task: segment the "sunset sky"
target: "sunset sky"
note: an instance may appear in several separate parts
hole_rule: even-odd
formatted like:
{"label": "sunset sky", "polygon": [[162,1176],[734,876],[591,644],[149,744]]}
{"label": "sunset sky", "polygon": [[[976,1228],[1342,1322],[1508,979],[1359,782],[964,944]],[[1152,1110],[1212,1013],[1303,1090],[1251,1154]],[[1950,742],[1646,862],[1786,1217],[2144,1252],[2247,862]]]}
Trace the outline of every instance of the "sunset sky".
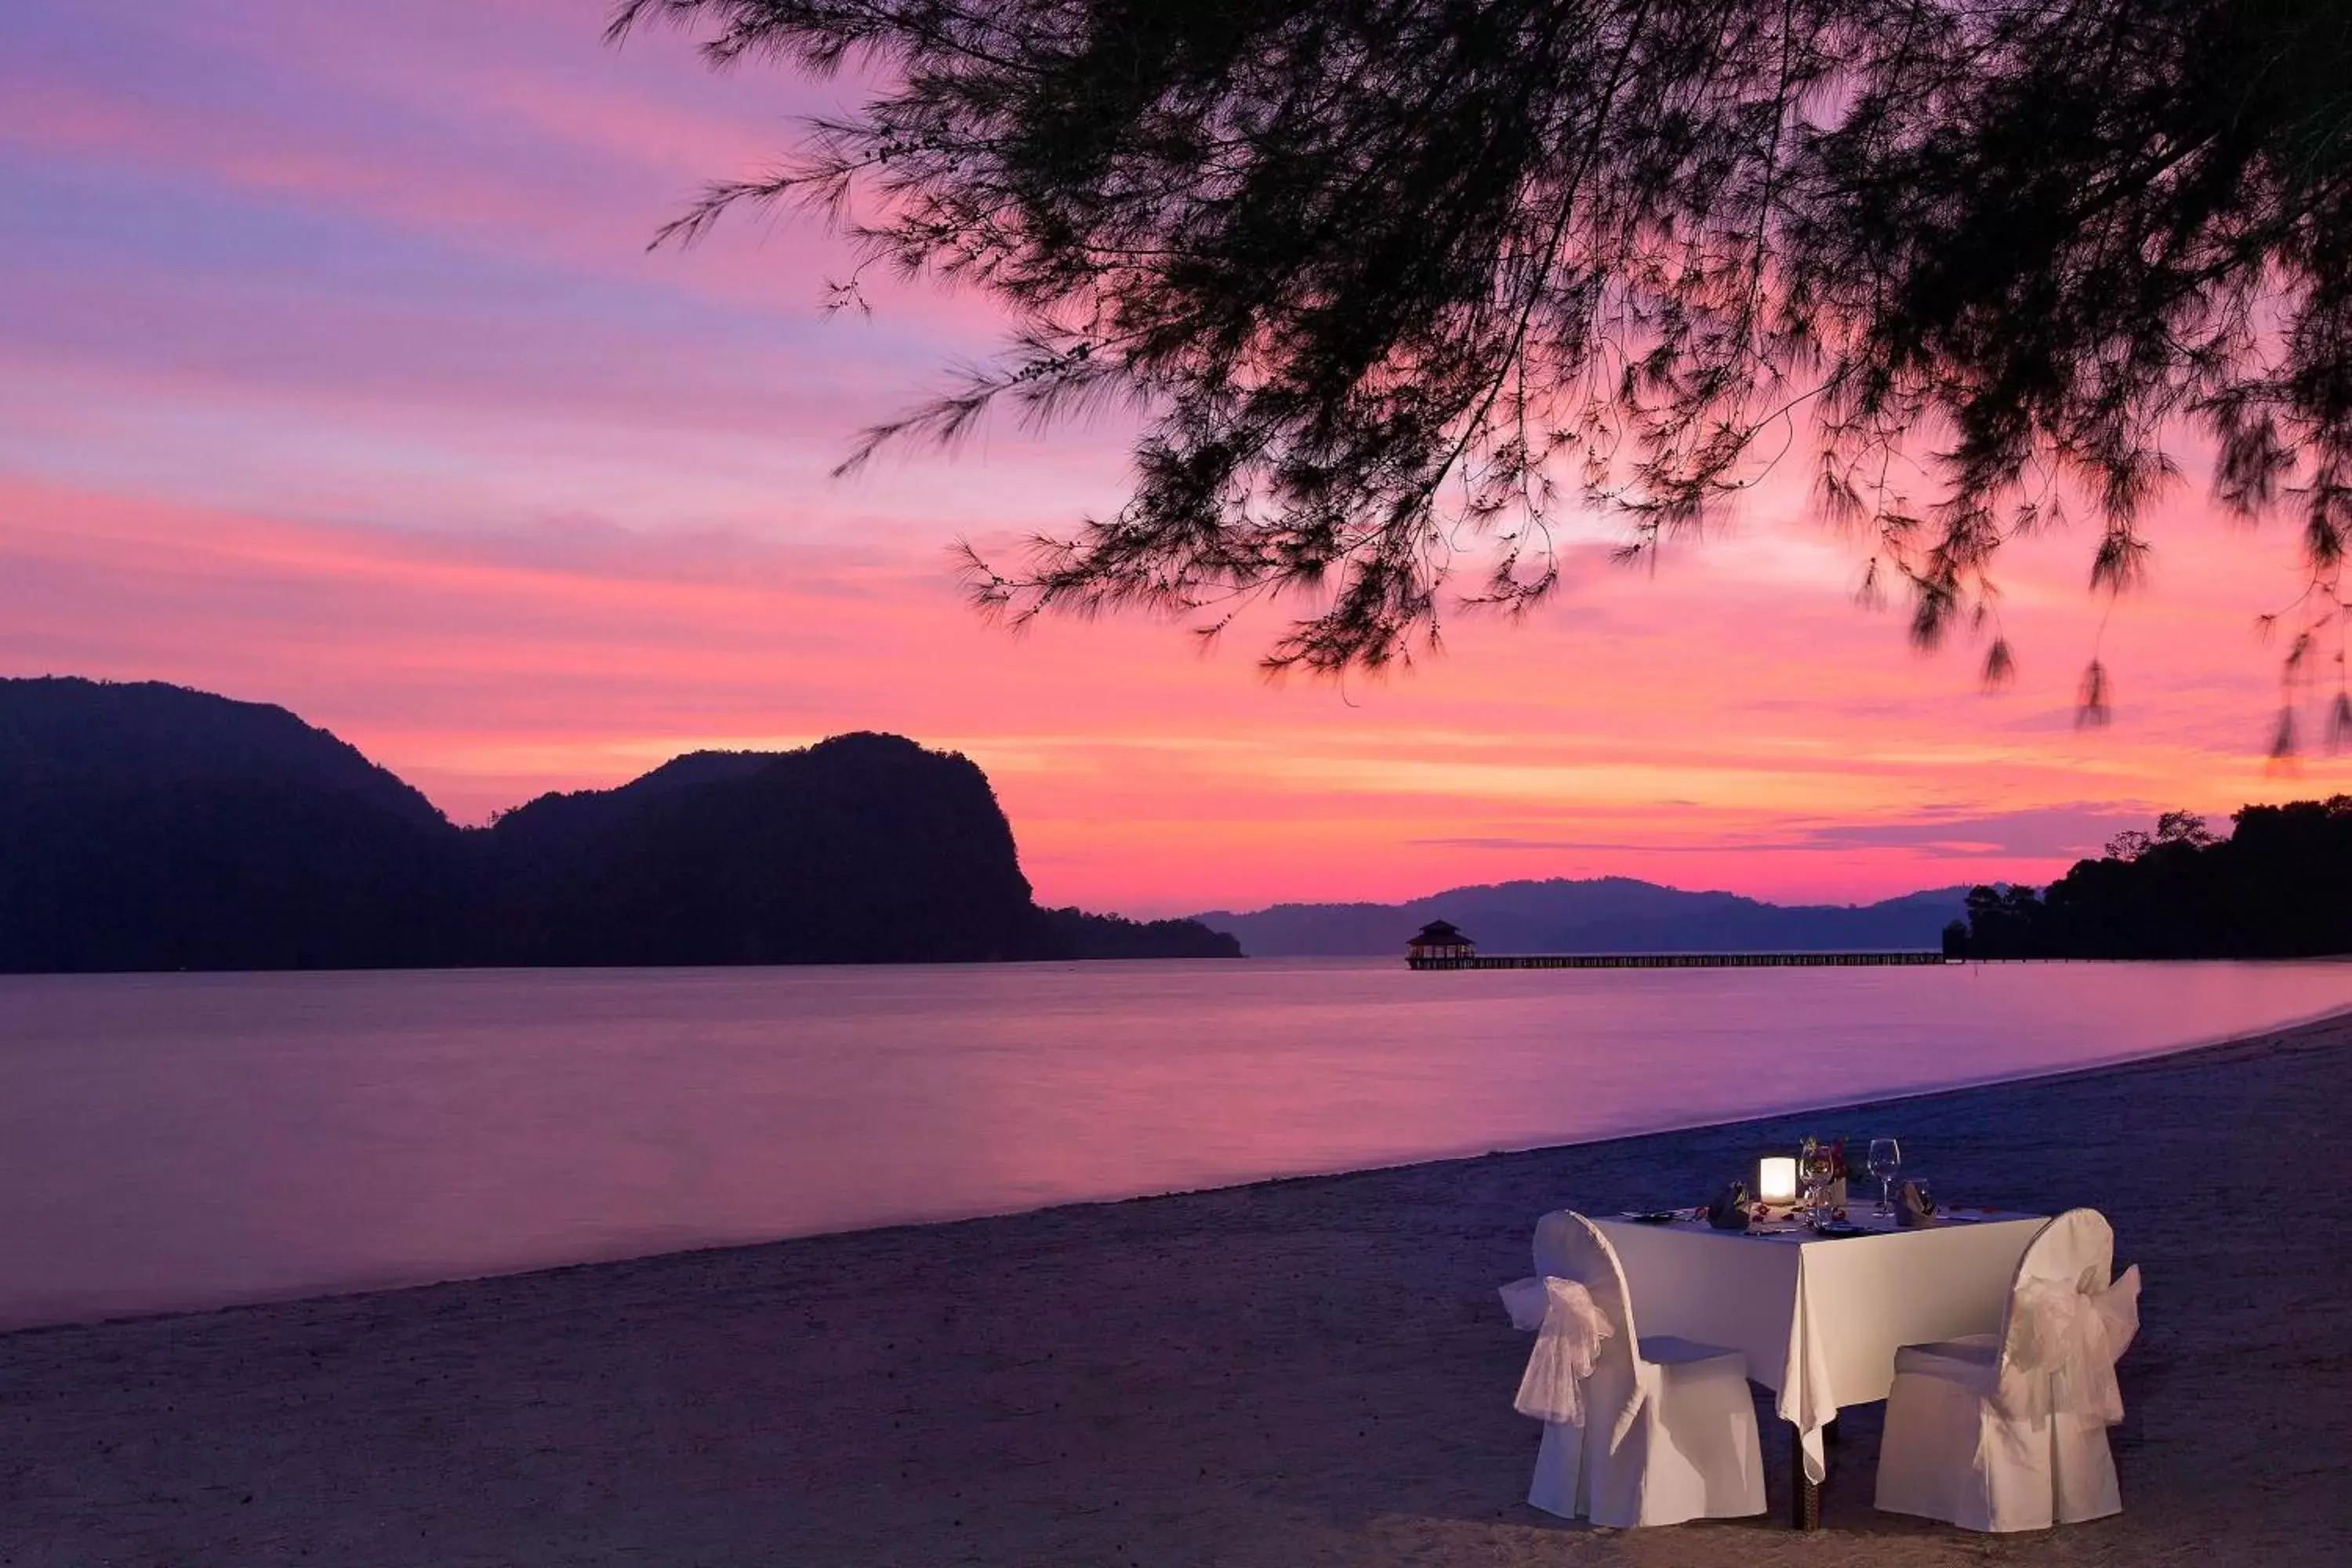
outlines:
{"label": "sunset sky", "polygon": [[[1015,638],[961,605],[946,547],[1063,525],[1120,499],[1124,431],[1113,424],[1038,438],[1004,426],[958,455],[906,454],[849,481],[826,477],[859,426],[913,400],[951,363],[987,353],[1001,325],[986,302],[919,286],[876,290],[871,319],[819,308],[850,259],[812,220],[737,221],[693,251],[645,248],[703,179],[745,173],[786,144],[793,115],[844,106],[849,90],[758,68],[715,78],[676,34],[604,47],[600,1],[13,0],[0,11],[0,672],[163,679],[284,706],[352,741],[468,823],[548,789],[612,784],[686,749],[795,746],[845,729],[887,729],[972,755],[992,777],[1042,900],[1150,915],[1299,899],[1397,899],[1462,882],[1616,873],[1785,900],[1859,900],[1948,882],[2046,879],[2113,832],[2174,805],[2203,810],[2352,788],[2352,764],[2315,753],[2294,777],[2264,768],[2279,657],[2252,632],[2298,584],[2289,529],[2249,532],[2210,516],[2192,482],[2155,520],[2152,583],[2101,625],[2081,532],[2019,549],[2003,574],[2021,678],[2004,695],[1980,696],[1969,650],[1915,655],[1897,617],[1854,606],[1859,555],[1771,487],[1725,537],[1634,574],[1611,565],[1596,522],[1554,607],[1519,629],[1456,618],[1444,656],[1382,683],[1267,685],[1254,668],[1264,628],[1200,655],[1181,629],[1141,622],[1050,624]],[[2074,689],[2095,646],[2116,681],[2113,727],[2076,730]]]}

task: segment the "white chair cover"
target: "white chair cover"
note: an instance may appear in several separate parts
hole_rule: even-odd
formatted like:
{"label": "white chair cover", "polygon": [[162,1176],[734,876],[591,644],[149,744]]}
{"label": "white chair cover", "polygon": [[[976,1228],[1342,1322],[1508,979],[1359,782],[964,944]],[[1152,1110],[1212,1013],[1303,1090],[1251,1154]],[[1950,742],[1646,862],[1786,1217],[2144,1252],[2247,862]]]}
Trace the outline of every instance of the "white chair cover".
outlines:
{"label": "white chair cover", "polygon": [[2113,1234],[2104,1215],[2077,1208],[2049,1221],[2021,1258],[2000,1334],[1902,1349],[1897,1355],[1878,1473],[1876,1507],[1989,1531],[2029,1530],[2118,1513],[2122,1506],[2105,1429],[2124,1415],[2114,1364],[2137,1331],[2140,1278],[2136,1267],[2111,1282]]}
{"label": "white chair cover", "polygon": [[1545,1511],[1616,1527],[1673,1523],[1697,1517],[1736,1517],[1763,1512],[1765,1503],[1754,1405],[1738,1352],[1676,1344],[1670,1364],[1643,1358],[1621,1266],[1605,1236],[1582,1215],[1564,1212],[1546,1215],[1538,1226],[1534,1247],[1536,1277],[1501,1289],[1515,1324],[1539,1331],[1515,1405],[1545,1423],[1528,1502]]}

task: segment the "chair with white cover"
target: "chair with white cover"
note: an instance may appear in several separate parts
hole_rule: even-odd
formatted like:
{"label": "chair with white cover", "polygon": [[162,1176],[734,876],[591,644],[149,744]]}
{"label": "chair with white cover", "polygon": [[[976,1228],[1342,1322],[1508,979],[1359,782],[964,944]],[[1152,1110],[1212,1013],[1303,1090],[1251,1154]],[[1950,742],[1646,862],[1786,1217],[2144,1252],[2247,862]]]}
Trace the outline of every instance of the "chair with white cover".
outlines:
{"label": "chair with white cover", "polygon": [[1534,1246],[1535,1278],[1502,1288],[1515,1324],[1540,1330],[1516,1405],[1545,1423],[1528,1501],[1540,1510],[1612,1527],[1665,1525],[1697,1518],[1752,1516],[1766,1510],[1757,1421],[1741,1352],[1666,1336],[1640,1337],[1622,1267],[1607,1237],[1580,1214],[1549,1214],[1539,1222]]}
{"label": "chair with white cover", "polygon": [[1875,1507],[1983,1531],[2024,1531],[2119,1513],[2122,1504],[2106,1429],[2123,1417],[2114,1365],[2137,1330],[2139,1276],[2137,1266],[2111,1282],[2114,1233],[2103,1215],[2076,1208],[2048,1221],[2021,1258],[2000,1331],[1898,1350],[1877,1474]]}

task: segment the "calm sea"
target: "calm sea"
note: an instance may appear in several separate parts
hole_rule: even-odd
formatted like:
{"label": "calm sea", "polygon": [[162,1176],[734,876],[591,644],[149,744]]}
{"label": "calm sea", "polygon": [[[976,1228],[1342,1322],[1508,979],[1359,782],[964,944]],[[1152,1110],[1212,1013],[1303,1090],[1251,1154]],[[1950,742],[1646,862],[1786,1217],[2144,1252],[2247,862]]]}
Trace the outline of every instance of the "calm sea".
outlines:
{"label": "calm sea", "polygon": [[256,1300],[1183,1188],[1665,1128],[2109,1061],[2352,1006],[2352,964],[2012,965],[1867,970],[1408,973],[1393,960],[812,969],[0,977],[0,1326]]}

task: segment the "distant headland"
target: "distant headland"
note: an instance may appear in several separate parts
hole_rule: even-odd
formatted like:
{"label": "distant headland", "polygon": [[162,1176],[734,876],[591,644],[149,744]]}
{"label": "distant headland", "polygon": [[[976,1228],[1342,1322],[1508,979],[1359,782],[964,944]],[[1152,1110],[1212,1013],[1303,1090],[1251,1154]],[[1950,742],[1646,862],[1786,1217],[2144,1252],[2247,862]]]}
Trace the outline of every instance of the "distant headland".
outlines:
{"label": "distant headland", "polygon": [[475,829],[454,826],[419,792],[341,739],[282,709],[158,683],[110,683],[58,677],[0,680],[0,972],[321,969],[482,965],[681,965],[1240,956],[1238,941],[1186,920],[1146,921],[1037,906],[1020,868],[1011,827],[977,764],[893,734],[842,734],[797,752],[689,753],[616,789],[547,795]]}
{"label": "distant headland", "polygon": [[2352,796],[2243,806],[2224,836],[2188,811],[2164,813],[2149,832],[2126,831],[2044,889],[2015,885],[1939,888],[1863,906],[1779,906],[1721,891],[1692,892],[1624,878],[1533,880],[1455,888],[1401,904],[1285,904],[1246,913],[1213,910],[1192,917],[1202,926],[1235,936],[1255,956],[1399,954],[1414,928],[1442,921],[1475,939],[1475,961],[1430,955],[1433,966],[1498,967],[1511,955],[1558,955],[1560,968],[1621,954],[1655,954],[1667,968],[1675,955],[1737,955],[1744,964],[1843,952],[1851,963],[1896,963],[1891,952],[1966,959],[2290,959],[2352,954]]}
{"label": "distant headland", "polygon": [[1451,921],[1475,934],[1480,951],[1491,953],[1607,953],[1936,948],[1947,924],[1963,914],[1968,889],[1958,886],[1921,891],[1868,905],[1781,906],[1721,891],[1687,891],[1620,876],[1599,879],[1527,880],[1455,888],[1402,903],[1284,904],[1252,912],[1208,911],[1192,917],[1204,926],[1234,935],[1255,956],[1370,954],[1400,957],[1413,930],[1433,920]]}

